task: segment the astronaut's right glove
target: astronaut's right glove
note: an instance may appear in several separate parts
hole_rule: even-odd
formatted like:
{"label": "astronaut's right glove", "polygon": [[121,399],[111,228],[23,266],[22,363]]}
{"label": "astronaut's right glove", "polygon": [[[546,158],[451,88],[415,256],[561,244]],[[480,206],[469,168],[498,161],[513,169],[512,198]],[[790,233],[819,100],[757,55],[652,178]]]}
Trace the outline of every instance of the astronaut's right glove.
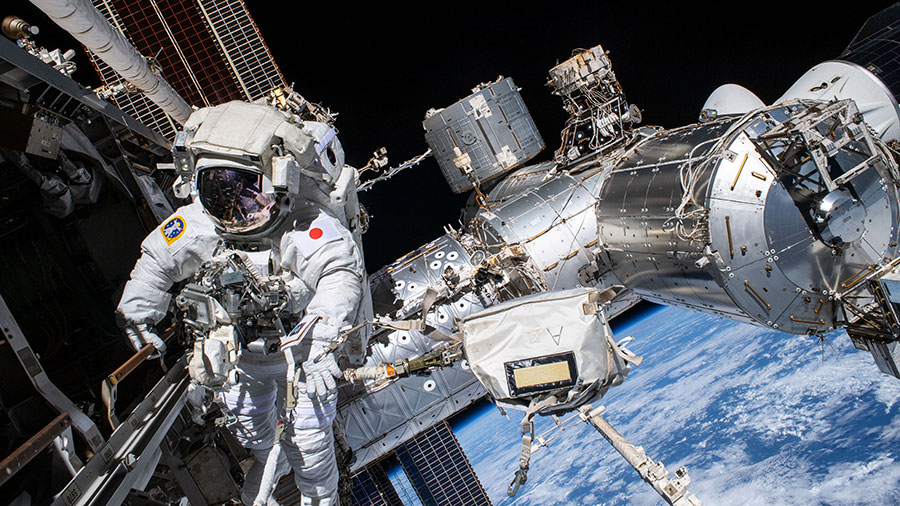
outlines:
{"label": "astronaut's right glove", "polygon": [[147,324],[138,324],[130,323],[125,326],[125,332],[135,350],[139,351],[149,344],[153,345],[156,350],[149,358],[157,358],[165,355],[166,347],[165,342],[151,330]]}

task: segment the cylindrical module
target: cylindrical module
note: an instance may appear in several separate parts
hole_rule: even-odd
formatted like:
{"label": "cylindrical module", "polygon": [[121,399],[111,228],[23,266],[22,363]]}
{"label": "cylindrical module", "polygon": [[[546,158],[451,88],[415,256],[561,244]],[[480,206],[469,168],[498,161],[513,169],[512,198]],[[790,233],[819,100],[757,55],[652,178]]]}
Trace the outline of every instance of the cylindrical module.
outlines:
{"label": "cylindrical module", "polygon": [[130,82],[176,121],[183,124],[191,114],[192,108],[165,80],[151,70],[147,61],[122,34],[118,32],[88,0],[32,0],[33,4],[43,11],[61,27],[92,51],[125,79]]}
{"label": "cylindrical module", "polygon": [[[697,206],[681,207],[685,191],[684,184],[690,185],[695,196],[705,199],[714,176],[713,153],[735,120],[734,118],[663,132],[636,146],[611,172],[603,186],[597,208],[598,224],[597,234],[610,266],[623,284],[645,298],[659,303],[686,307],[744,321],[750,321],[706,271],[695,266],[695,262],[703,256],[703,250],[709,239],[708,216]],[[676,212],[683,216],[676,220]]]}
{"label": "cylindrical module", "polygon": [[492,249],[509,244],[519,244],[527,253],[530,262],[543,285],[535,288],[555,290],[579,286],[578,278],[579,270],[592,262],[591,248],[597,245],[595,217],[593,212],[596,199],[590,190],[599,190],[600,181],[596,177],[585,183],[582,175],[562,174],[542,183],[488,209],[482,209],[469,224],[470,229],[480,243]]}
{"label": "cylindrical module", "polygon": [[879,142],[871,136],[852,102],[794,102],[750,114],[665,132],[643,142],[616,166],[603,186],[597,210],[598,232],[608,263],[621,282],[646,299],[758,324],[796,334],[817,334],[834,328],[841,312],[835,296],[853,289],[861,273],[870,272],[896,256],[898,228],[898,199],[895,164]]}

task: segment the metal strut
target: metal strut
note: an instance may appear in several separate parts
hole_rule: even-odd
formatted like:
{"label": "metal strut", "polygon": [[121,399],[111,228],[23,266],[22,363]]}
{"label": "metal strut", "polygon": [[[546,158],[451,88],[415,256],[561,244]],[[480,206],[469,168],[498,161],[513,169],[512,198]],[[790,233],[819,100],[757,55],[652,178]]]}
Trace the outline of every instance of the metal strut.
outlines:
{"label": "metal strut", "polygon": [[662,462],[656,462],[646,455],[642,447],[631,444],[601,416],[606,409],[602,406],[595,409],[588,404],[579,409],[580,416],[585,418],[625,459],[640,475],[642,479],[651,485],[668,504],[675,506],[701,506],[701,501],[694,495],[687,491],[686,487],[691,481],[685,466],[675,470],[675,478],[669,478],[669,474]]}
{"label": "metal strut", "polygon": [[377,177],[361,184],[357,189],[358,192],[363,192],[368,190],[377,183],[391,178],[400,172],[417,165],[430,156],[432,156],[432,150],[428,149],[423,153],[411,159],[396,167],[385,170]]}

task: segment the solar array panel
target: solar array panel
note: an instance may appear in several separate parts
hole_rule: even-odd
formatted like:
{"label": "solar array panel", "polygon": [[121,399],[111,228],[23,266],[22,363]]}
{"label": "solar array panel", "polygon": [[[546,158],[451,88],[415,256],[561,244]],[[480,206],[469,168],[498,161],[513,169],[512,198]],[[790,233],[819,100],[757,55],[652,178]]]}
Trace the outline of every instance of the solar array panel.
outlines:
{"label": "solar array panel", "polygon": [[243,0],[200,0],[199,4],[204,11],[214,36],[220,41],[226,55],[232,65],[246,99],[252,101],[267,94],[272,88],[286,85],[284,79],[258,29],[249,14]]}
{"label": "solar array panel", "polygon": [[896,99],[900,93],[900,5],[895,4],[873,16],[866,22],[842,54],[839,59],[860,65],[876,75],[890,90]]}
{"label": "solar array panel", "polygon": [[[143,2],[124,0],[93,0],[94,5],[126,36],[143,56],[153,58],[162,75],[189,104],[199,107],[221,104],[233,100],[255,100],[267,94],[272,88],[284,86],[284,78],[242,0],[151,0]],[[174,137],[176,126],[161,109],[141,94],[121,94],[112,95],[111,100],[120,108],[170,139]],[[122,84],[124,80],[92,53],[91,58],[104,84],[109,88]]]}
{"label": "solar array panel", "polygon": [[389,478],[381,462],[377,462],[353,476],[351,506],[404,506],[404,505]]}
{"label": "solar array panel", "polygon": [[396,451],[396,455],[422,503],[426,506],[453,506],[457,505],[490,506],[491,502],[448,423],[440,420],[436,425],[400,446]]}

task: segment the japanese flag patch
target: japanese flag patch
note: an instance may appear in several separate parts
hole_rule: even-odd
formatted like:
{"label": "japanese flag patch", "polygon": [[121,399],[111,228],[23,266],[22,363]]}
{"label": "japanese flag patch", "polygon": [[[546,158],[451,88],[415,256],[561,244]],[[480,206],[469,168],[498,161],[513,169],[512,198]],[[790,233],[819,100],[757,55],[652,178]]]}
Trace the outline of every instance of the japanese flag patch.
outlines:
{"label": "japanese flag patch", "polygon": [[182,236],[186,228],[185,220],[181,216],[176,216],[168,220],[168,221],[159,228],[167,244],[170,245]]}
{"label": "japanese flag patch", "polygon": [[308,229],[297,231],[298,237],[297,243],[302,254],[307,258],[317,251],[325,244],[342,238],[330,217],[320,216],[311,223]]}

